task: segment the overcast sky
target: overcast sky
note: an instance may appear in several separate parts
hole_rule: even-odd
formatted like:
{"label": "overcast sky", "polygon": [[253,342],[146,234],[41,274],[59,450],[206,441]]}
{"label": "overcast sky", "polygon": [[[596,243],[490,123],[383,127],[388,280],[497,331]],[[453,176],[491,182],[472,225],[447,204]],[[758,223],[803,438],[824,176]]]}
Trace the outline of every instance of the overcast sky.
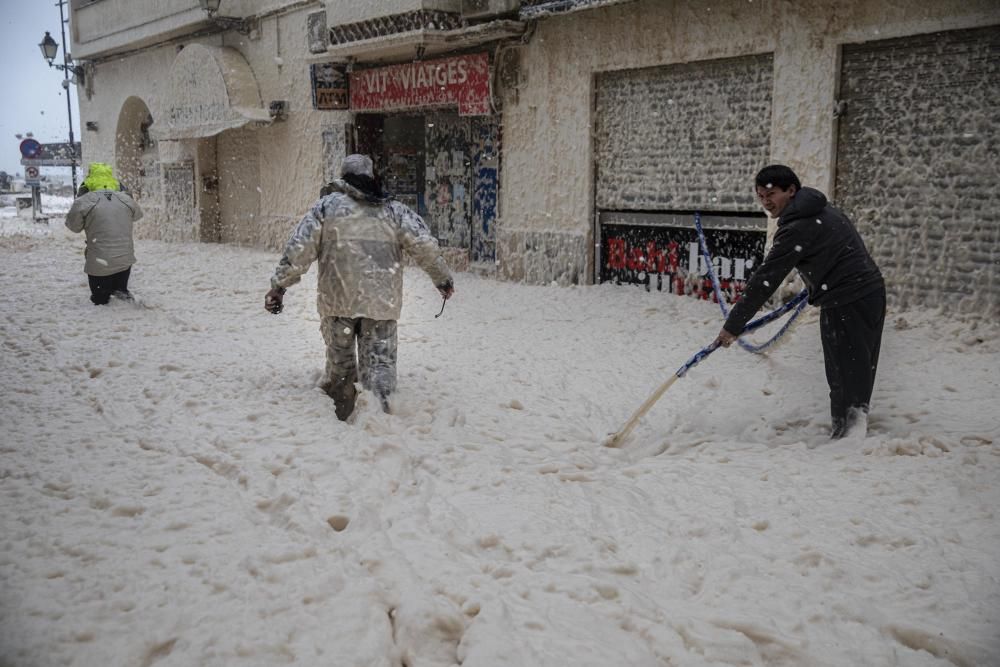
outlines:
{"label": "overcast sky", "polygon": [[[63,48],[61,40],[59,7],[54,0],[0,0],[0,77],[3,102],[0,106],[0,169],[10,174],[24,173],[20,162],[19,141],[14,135],[32,131],[36,139],[43,143],[68,141],[68,123],[65,92],[62,86],[63,72],[47,65],[38,46],[47,30],[60,45],[55,63],[63,63]],[[70,86],[74,138],[80,141],[79,114],[75,86]],[[41,173],[52,175],[69,174],[69,168],[43,168]],[[71,39],[67,28],[67,42]],[[68,17],[68,2],[65,11]]]}

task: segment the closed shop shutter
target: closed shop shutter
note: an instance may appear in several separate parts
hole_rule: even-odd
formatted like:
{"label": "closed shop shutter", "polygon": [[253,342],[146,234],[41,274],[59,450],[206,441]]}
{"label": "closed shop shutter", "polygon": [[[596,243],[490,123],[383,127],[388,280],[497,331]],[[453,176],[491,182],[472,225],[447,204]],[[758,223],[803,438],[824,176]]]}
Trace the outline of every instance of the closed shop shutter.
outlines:
{"label": "closed shop shutter", "polygon": [[598,210],[670,210],[759,211],[753,196],[752,179],[757,170],[768,162],[770,150],[771,105],[773,81],[773,60],[769,54],[598,74],[595,89],[596,120],[595,127],[596,196]]}
{"label": "closed shop shutter", "polygon": [[981,312],[992,318],[1000,317],[1000,282],[997,275],[1000,258],[1000,25],[981,29],[953,31],[845,46],[843,50],[840,98],[846,105],[840,118],[836,178],[836,203],[854,219],[886,278],[896,306],[939,306],[963,312]]}

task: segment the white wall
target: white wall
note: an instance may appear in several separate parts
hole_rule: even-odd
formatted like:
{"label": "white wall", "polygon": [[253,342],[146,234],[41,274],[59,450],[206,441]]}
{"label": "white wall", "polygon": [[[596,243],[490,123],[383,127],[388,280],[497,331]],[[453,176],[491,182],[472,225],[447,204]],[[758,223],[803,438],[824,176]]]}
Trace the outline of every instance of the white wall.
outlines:
{"label": "white wall", "polygon": [[[312,109],[305,16],[317,5],[305,5],[299,10],[263,18],[254,39],[232,32],[201,37],[195,41],[206,45],[234,47],[248,61],[256,79],[264,107],[272,100],[286,100],[290,109],[288,119],[264,128],[249,130],[259,143],[259,176],[240,176],[239,181],[259,181],[260,212],[251,219],[222,221],[223,225],[244,225],[238,236],[257,244],[276,247],[285,240],[292,225],[316,198],[323,181],[322,130],[327,127],[342,128],[349,118],[345,112],[316,111]],[[162,118],[168,102],[170,71],[180,43],[192,43],[181,41],[96,63],[92,79],[93,97],[80,96],[82,121],[97,120],[99,132],[85,132],[82,138],[85,161],[115,162],[115,129],[122,106],[128,97],[135,96],[145,101],[156,121]],[[160,161],[195,160],[197,140],[159,141]],[[141,233],[155,237],[157,221],[150,219]],[[258,169],[257,165],[248,165],[246,169]]]}
{"label": "white wall", "polygon": [[77,60],[97,57],[112,50],[134,48],[161,40],[165,37],[195,29],[205,24],[207,18],[196,0],[104,0],[74,10],[71,22],[71,52]]}

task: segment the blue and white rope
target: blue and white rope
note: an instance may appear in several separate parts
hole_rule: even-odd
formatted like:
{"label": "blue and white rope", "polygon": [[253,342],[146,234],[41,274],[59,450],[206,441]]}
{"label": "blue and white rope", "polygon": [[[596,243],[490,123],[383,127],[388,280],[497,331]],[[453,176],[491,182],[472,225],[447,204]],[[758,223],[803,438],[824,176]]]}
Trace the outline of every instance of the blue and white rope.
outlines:
{"label": "blue and white rope", "polygon": [[[767,341],[758,345],[751,344],[741,338],[737,339],[738,344],[746,351],[758,354],[762,353],[775,344],[788,330],[796,319],[805,308],[808,294],[807,290],[803,290],[791,300],[780,307],[747,326],[742,333],[750,332],[752,324],[756,328],[779,317],[794,307],[795,311],[773,337]],[[701,223],[700,212],[695,212],[695,225],[702,254],[706,263],[707,271],[712,283],[715,296],[724,318],[728,317],[728,312],[717,275],[714,270]]]}

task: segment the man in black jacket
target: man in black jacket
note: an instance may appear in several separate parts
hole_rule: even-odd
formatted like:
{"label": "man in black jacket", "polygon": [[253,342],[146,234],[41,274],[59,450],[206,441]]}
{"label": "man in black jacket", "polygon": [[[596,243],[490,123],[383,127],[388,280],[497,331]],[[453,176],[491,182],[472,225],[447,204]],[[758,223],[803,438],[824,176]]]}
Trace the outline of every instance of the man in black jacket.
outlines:
{"label": "man in black jacket", "polygon": [[746,324],[774,292],[793,268],[797,269],[808,289],[810,304],[821,307],[820,329],[831,402],[832,438],[841,438],[857,425],[859,431],[865,428],[877,366],[886,308],[884,280],[853,224],[842,212],[830,205],[822,192],[802,186],[794,172],[784,165],[772,165],[760,170],[755,179],[757,197],[769,214],[779,219],[772,247],[750,278],[740,301],[734,306],[715,342],[727,348],[738,338]]}

